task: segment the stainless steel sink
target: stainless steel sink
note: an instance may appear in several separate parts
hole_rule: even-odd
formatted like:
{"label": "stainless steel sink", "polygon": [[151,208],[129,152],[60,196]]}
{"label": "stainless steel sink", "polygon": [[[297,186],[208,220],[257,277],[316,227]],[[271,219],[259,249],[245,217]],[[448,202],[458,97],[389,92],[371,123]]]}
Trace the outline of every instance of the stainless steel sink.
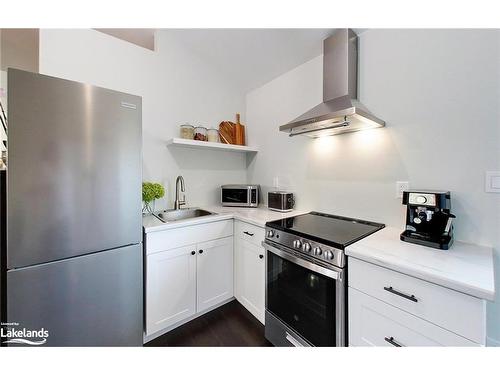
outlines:
{"label": "stainless steel sink", "polygon": [[159,219],[166,223],[197,218],[200,217],[212,215],[216,214],[202,209],[196,208],[187,208],[189,209],[167,210],[163,211],[159,213],[155,214]]}

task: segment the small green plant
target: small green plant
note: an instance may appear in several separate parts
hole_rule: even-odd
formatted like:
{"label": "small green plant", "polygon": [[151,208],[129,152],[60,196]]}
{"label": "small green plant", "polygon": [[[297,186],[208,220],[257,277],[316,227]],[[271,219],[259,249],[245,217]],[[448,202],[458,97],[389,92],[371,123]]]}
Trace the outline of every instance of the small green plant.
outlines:
{"label": "small green plant", "polygon": [[143,211],[152,214],[154,211],[154,204],[156,199],[162,198],[165,194],[165,190],[163,186],[159,183],[147,182],[142,182],[142,199],[144,203]]}

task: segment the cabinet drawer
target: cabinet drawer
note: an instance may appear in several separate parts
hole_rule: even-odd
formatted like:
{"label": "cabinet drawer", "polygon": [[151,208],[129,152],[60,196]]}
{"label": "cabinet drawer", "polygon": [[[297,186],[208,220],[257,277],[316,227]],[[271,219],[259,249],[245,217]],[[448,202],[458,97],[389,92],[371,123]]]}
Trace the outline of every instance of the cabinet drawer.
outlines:
{"label": "cabinet drawer", "polygon": [[264,242],[265,236],[265,232],[264,228],[258,227],[257,226],[240,221],[236,220],[235,223],[235,235],[252,243],[260,247],[263,240]]}
{"label": "cabinet drawer", "polygon": [[233,219],[229,220],[226,220],[177,228],[167,229],[163,231],[153,232],[146,234],[146,253],[147,255],[170,249],[174,249],[180,247],[231,236],[233,235]]}
{"label": "cabinet drawer", "polygon": [[403,311],[377,299],[349,287],[349,346],[356,346],[478,346],[478,344]]}
{"label": "cabinet drawer", "polygon": [[394,271],[353,258],[349,258],[349,286],[435,324],[456,333],[477,343],[484,344],[485,340],[485,306],[484,301],[474,297]]}

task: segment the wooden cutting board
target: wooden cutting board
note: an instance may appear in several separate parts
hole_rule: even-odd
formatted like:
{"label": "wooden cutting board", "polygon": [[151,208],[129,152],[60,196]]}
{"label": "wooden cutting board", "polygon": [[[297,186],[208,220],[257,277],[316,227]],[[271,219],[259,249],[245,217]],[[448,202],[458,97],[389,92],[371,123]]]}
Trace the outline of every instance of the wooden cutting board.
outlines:
{"label": "wooden cutting board", "polygon": [[221,143],[230,144],[236,144],[235,124],[229,121],[224,121],[220,123],[219,128],[219,132]]}
{"label": "wooden cutting board", "polygon": [[236,114],[236,123],[229,121],[224,121],[219,124],[219,131],[221,142],[222,143],[238,145],[245,145],[245,126],[240,123],[240,114]]}
{"label": "wooden cutting board", "polygon": [[236,142],[237,145],[245,145],[245,127],[240,122],[240,114],[236,114],[235,134]]}

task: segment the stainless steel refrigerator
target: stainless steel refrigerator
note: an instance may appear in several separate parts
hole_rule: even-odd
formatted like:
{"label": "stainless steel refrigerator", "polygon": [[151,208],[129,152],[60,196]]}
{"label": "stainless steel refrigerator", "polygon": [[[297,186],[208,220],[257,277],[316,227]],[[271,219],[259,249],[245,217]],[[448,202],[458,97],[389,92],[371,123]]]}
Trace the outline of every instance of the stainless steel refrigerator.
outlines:
{"label": "stainless steel refrigerator", "polygon": [[8,159],[6,198],[2,203],[4,234],[2,252],[2,291],[3,322],[19,323],[18,329],[37,330],[46,329],[49,333],[45,346],[142,346],[143,324],[143,279],[141,203],[142,160],[141,119],[142,101],[139,97],[89,85],[9,68],[8,75]]}

